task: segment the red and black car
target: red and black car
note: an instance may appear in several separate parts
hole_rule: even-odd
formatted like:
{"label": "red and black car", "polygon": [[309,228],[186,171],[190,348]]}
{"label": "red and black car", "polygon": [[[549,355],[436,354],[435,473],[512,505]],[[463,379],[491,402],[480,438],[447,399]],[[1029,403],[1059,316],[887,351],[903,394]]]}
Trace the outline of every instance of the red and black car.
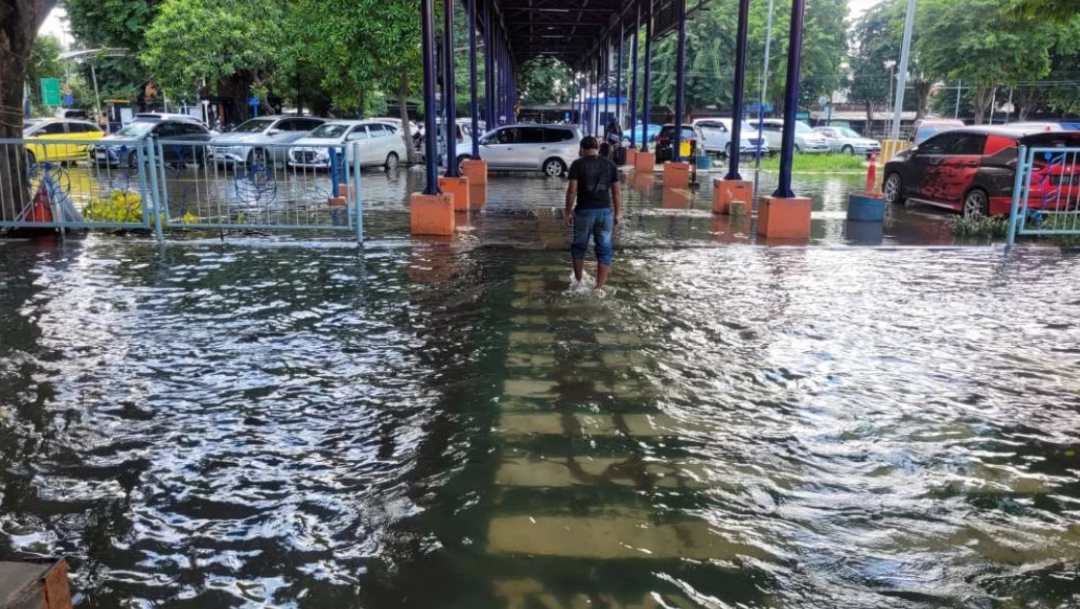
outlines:
{"label": "red and black car", "polygon": [[[1031,132],[998,127],[971,127],[955,129],[935,135],[912,149],[902,152],[885,164],[883,190],[887,203],[899,205],[909,201],[947,208],[965,214],[1002,215],[1009,214],[1017,160],[1018,145],[1041,148],[1080,148],[1080,132]],[[1064,164],[1041,164],[1036,161],[1031,180],[1029,206],[1038,208],[1044,190],[1057,190],[1062,196],[1049,199],[1080,201],[1080,166]]]}

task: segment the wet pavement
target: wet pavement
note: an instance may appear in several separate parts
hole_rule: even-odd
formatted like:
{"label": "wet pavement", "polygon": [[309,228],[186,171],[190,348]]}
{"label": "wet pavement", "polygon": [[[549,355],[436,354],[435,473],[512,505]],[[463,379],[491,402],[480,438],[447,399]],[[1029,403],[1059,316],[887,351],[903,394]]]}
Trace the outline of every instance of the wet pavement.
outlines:
{"label": "wet pavement", "polygon": [[[64,242],[0,243],[0,557],[68,554],[79,607],[491,608],[495,609],[1071,607],[1080,604],[1080,372],[1080,258],[1031,249],[1005,257],[995,248],[638,247],[619,253],[606,299],[569,287],[565,252],[525,248],[450,248],[431,241],[359,251],[324,243],[154,243],[97,234]],[[672,235],[711,242],[710,218],[683,217],[665,234],[665,214],[638,209],[630,235],[637,243]],[[521,241],[535,240],[540,215],[521,219]],[[401,211],[371,210],[392,226]],[[836,204],[824,188],[818,205]]]}

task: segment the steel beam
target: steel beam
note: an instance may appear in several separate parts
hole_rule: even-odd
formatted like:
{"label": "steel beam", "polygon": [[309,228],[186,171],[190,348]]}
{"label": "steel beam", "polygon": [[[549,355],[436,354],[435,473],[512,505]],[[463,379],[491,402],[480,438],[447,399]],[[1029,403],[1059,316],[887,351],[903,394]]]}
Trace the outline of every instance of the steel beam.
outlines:
{"label": "steel beam", "polygon": [[456,112],[456,84],[453,41],[454,33],[454,16],[455,0],[444,0],[444,45],[445,65],[444,69],[445,95],[444,99],[445,113],[445,132],[447,153],[445,177],[460,177],[457,161]]}
{"label": "steel beam", "polygon": [[652,0],[647,0],[649,8],[646,17],[645,53],[644,60],[643,80],[642,121],[643,126],[642,141],[642,152],[648,152],[648,125],[651,119],[650,105],[651,72],[652,28],[653,6]]}
{"label": "steel beam", "polygon": [[635,147],[636,143],[638,91],[638,41],[641,23],[641,19],[640,0],[637,3],[635,22],[635,26],[632,33],[631,50],[632,61],[631,92],[630,97],[631,147]]}
{"label": "steel beam", "polygon": [[785,92],[784,122],[782,136],[779,182],[778,187],[773,196],[781,198],[794,198],[795,195],[791,187],[792,166],[795,143],[794,138],[799,95],[799,81],[803,27],[805,7],[805,0],[793,0],[790,23],[788,57]]}
{"label": "steel beam", "polygon": [[624,30],[620,21],[619,30],[619,35],[617,47],[616,93],[616,108],[615,112],[617,120],[621,127],[621,106],[618,101],[621,97],[622,93],[623,53]]}
{"label": "steel beam", "polygon": [[435,93],[436,89],[435,40],[433,0],[420,0],[420,5],[422,37],[423,79],[425,114],[424,118],[425,126],[425,167],[426,181],[424,194],[431,195],[439,194],[437,169],[438,155],[436,141],[436,104]]}
{"label": "steel beam", "polygon": [[[675,0],[675,5],[678,12],[678,30],[676,66],[675,118],[674,122],[675,130],[673,137],[673,145],[672,156],[675,161],[680,159],[680,149],[684,104],[685,66],[686,44],[686,21],[685,0]],[[794,0],[798,2],[803,0]]]}
{"label": "steel beam", "polygon": [[473,159],[479,159],[479,116],[478,87],[477,44],[476,33],[477,25],[475,0],[467,0],[467,21],[469,29],[469,62],[470,84],[470,106],[472,141],[470,154]]}
{"label": "steel beam", "polygon": [[748,15],[750,0],[739,0],[735,66],[733,93],[732,127],[729,160],[729,170],[725,178],[729,180],[742,180],[739,171],[739,152],[741,144],[741,127],[744,115],[744,95],[746,64],[746,55],[748,35]]}

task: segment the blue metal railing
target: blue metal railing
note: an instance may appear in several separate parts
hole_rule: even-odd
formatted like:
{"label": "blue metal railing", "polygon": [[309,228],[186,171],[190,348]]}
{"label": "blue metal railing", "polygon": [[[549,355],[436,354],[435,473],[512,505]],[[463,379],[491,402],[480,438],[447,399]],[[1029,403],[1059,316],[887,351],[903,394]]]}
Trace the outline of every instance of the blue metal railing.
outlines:
{"label": "blue metal railing", "polygon": [[1019,146],[1017,153],[1017,162],[1012,192],[1007,245],[1011,247],[1019,236],[1080,235],[1080,148],[1044,148]]}
{"label": "blue metal railing", "polygon": [[159,239],[169,230],[200,229],[278,231],[315,229],[353,232],[359,244],[363,241],[361,190],[361,148],[358,142],[326,148],[279,144],[260,145],[236,158],[234,147],[216,146],[212,143],[157,139],[88,141],[73,139],[0,139],[0,228],[134,229],[153,230]]}

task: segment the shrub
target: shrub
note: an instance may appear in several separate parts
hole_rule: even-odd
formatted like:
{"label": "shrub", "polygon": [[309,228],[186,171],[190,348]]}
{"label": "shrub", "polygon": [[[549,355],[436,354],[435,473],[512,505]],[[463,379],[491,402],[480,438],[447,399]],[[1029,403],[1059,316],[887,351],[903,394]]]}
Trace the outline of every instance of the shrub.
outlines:
{"label": "shrub", "polygon": [[94,222],[114,222],[118,223],[141,222],[143,218],[142,202],[139,193],[134,191],[122,191],[118,190],[112,192],[107,199],[93,199],[82,211],[86,220]]}

